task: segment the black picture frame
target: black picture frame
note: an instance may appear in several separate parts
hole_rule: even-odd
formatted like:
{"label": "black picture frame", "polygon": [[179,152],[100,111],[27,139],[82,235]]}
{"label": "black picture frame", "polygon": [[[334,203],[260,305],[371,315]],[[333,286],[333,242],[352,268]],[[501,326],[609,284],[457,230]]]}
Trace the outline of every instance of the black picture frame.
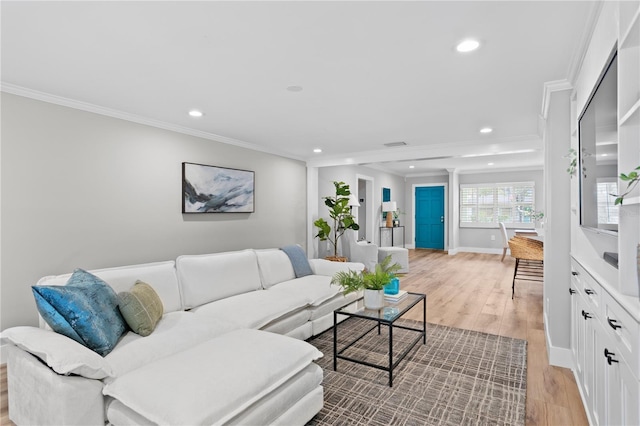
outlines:
{"label": "black picture frame", "polygon": [[207,165],[195,163],[182,162],[182,213],[186,214],[215,213],[255,213],[255,172],[246,170]]}

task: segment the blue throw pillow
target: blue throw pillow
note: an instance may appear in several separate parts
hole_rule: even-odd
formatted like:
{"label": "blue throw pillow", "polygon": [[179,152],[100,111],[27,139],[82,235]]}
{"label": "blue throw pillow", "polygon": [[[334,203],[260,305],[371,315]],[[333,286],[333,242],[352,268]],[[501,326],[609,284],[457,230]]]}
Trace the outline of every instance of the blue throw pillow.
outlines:
{"label": "blue throw pillow", "polygon": [[33,286],[32,289],[38,310],[45,321],[55,331],[77,341],[103,356],[107,355],[114,348],[122,334],[126,332],[126,324],[119,311],[117,294],[108,284],[99,278],[81,269],[76,269],[65,286]]}
{"label": "blue throw pillow", "polygon": [[305,253],[302,248],[298,245],[290,245],[281,248],[281,250],[285,252],[289,258],[292,264],[296,278],[298,278],[314,274],[311,268],[307,257]]}

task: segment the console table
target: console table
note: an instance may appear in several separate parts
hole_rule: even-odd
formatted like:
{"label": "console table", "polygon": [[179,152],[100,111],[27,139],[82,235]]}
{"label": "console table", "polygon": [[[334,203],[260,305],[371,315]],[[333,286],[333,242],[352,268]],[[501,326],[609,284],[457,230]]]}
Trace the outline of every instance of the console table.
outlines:
{"label": "console table", "polygon": [[402,228],[402,246],[404,249],[405,245],[405,227],[401,225],[402,226],[388,227],[380,227],[380,246],[382,246],[382,231],[385,230],[390,230],[391,236],[391,245],[393,248],[394,244],[394,234],[395,234],[394,230]]}

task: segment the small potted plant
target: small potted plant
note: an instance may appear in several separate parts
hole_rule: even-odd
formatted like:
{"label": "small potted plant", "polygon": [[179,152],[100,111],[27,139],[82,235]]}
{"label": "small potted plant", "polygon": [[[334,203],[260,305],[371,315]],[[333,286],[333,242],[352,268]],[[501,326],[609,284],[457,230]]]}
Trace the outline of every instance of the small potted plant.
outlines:
{"label": "small potted plant", "polygon": [[389,254],[381,263],[377,264],[374,271],[368,271],[358,272],[350,270],[337,272],[332,279],[331,283],[336,284],[342,287],[345,295],[360,290],[364,290],[364,302],[365,308],[374,310],[381,309],[384,305],[384,287],[395,277],[395,273],[402,267],[397,263],[391,264],[391,257]]}
{"label": "small potted plant", "polygon": [[357,224],[349,206],[349,197],[351,193],[349,185],[342,182],[334,181],[335,191],[335,195],[323,197],[329,210],[329,215],[333,222],[333,227],[323,218],[319,218],[313,223],[318,229],[318,233],[314,236],[323,241],[329,241],[333,248],[333,256],[328,256],[326,259],[336,261],[347,261],[346,257],[338,256],[338,241],[347,229],[359,230],[359,225]]}

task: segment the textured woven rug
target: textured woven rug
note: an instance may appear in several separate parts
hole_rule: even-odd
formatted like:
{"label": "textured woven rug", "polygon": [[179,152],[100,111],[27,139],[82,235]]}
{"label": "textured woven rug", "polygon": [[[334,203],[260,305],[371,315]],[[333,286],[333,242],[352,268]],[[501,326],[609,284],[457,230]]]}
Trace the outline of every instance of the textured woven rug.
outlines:
{"label": "textured woven rug", "polygon": [[[388,372],[338,359],[338,372],[333,372],[333,333],[332,329],[309,341],[325,354],[318,362],[324,371],[324,408],[307,424],[312,425],[523,425],[525,420],[526,376],[526,341],[427,323],[427,344],[420,342],[394,370],[393,388],[388,387]],[[388,359],[387,327],[382,327],[382,333],[372,332],[347,351],[345,355],[384,365]],[[339,326],[339,350],[351,337],[360,335],[372,322],[353,318]],[[416,335],[394,327],[394,353],[400,353]],[[402,323],[418,328],[422,324],[412,321],[398,320]]]}

